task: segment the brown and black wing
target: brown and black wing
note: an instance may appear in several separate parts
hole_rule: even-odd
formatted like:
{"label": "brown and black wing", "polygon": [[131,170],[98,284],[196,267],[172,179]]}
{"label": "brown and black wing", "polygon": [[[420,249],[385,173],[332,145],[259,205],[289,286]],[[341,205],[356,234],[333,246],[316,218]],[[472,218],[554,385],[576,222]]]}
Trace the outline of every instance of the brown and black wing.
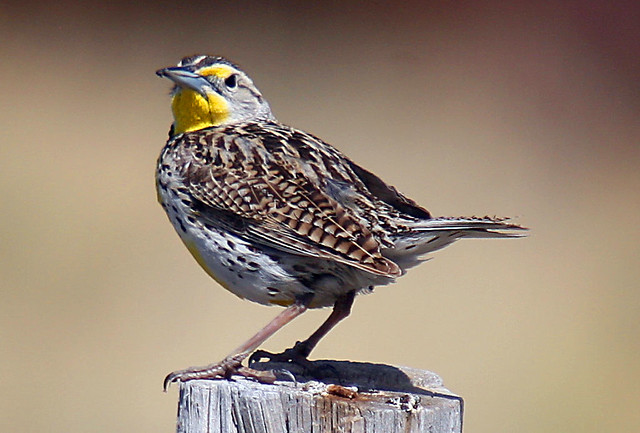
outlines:
{"label": "brown and black wing", "polygon": [[315,173],[310,180],[309,161],[287,152],[286,145],[280,152],[265,148],[259,135],[246,134],[240,129],[233,131],[219,131],[214,129],[184,135],[179,143],[182,175],[189,193],[198,201],[197,211],[202,219],[225,224],[226,228],[254,242],[289,253],[333,260],[379,275],[398,277],[401,272],[397,264],[381,256],[379,243],[369,229],[322,189]]}

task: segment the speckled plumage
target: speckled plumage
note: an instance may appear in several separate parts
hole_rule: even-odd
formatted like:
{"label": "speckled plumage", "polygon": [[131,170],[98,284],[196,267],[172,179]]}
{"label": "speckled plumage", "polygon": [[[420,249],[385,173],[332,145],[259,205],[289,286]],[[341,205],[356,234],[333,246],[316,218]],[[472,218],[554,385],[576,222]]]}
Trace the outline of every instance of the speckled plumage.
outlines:
{"label": "speckled plumage", "polygon": [[[427,211],[345,157],[335,149],[314,136],[274,122],[250,122],[231,126],[216,127],[189,133],[171,139],[163,151],[158,164],[158,188],[161,200],[180,236],[195,244],[203,257],[215,256],[222,266],[216,266],[206,259],[209,269],[220,268],[216,276],[232,292],[255,302],[289,304],[299,295],[312,291],[318,294],[312,306],[331,306],[335,299],[329,294],[323,296],[324,284],[339,292],[388,283],[402,274],[402,267],[388,257],[396,258],[400,263],[410,262],[433,249],[424,246],[447,244],[468,232],[489,235],[488,228],[516,228],[499,220],[483,219],[434,220],[452,222],[451,227],[427,230],[433,220]],[[267,268],[256,272],[248,263],[274,268],[272,276]],[[414,240],[400,252],[395,245],[407,243],[407,239]],[[242,276],[252,272],[260,279],[246,278]],[[455,228],[463,220],[467,227]]]}
{"label": "speckled plumage", "polygon": [[[420,262],[422,256],[464,237],[510,237],[521,228],[502,219],[488,218],[432,218],[429,212],[372,173],[353,162],[336,149],[315,136],[279,123],[251,80],[232,63],[219,57],[194,56],[183,59],[178,68],[168,68],[158,72],[177,83],[174,93],[174,115],[177,119],[158,161],[157,186],[159,200],[181,238],[204,269],[227,289],[241,297],[264,304],[288,305],[302,303],[311,308],[334,305],[341,296],[392,282],[409,268]],[[175,100],[180,91],[192,99]],[[184,116],[184,110],[203,110],[192,115]]]}

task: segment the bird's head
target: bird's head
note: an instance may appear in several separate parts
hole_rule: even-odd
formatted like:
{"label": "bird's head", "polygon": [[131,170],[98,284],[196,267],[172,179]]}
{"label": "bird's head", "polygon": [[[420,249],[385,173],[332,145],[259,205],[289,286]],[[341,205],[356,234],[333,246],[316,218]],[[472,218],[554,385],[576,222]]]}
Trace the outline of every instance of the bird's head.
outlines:
{"label": "bird's head", "polygon": [[237,123],[252,120],[274,120],[270,107],[250,78],[234,64],[221,57],[199,55],[187,57],[181,60],[176,67],[170,67],[158,70],[155,74],[169,79],[175,83],[172,93],[172,109],[174,118],[173,131],[174,135],[210,127]]}

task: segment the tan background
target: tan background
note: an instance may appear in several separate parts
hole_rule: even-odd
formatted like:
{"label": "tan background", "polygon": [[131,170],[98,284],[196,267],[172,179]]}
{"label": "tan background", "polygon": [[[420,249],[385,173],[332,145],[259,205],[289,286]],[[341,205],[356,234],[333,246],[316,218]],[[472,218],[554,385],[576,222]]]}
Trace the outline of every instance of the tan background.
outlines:
{"label": "tan background", "polygon": [[[357,300],[353,316],[323,341],[313,356],[409,365],[439,372],[449,387],[466,398],[466,429],[471,432],[635,432],[640,430],[640,220],[640,55],[639,9],[596,1],[560,2],[564,5],[529,6],[527,2],[410,2],[357,6],[345,2],[302,7],[209,2],[186,5],[175,2],[134,6],[116,3],[0,5],[1,105],[0,181],[2,225],[0,252],[0,431],[37,432],[173,432],[178,388],[161,393],[161,380],[169,370],[216,361],[279,311],[240,301],[211,281],[186,252],[154,199],[154,165],[170,124],[169,83],[153,73],[190,53],[220,53],[243,65],[263,91],[281,120],[323,137],[439,215],[510,215],[533,230],[526,240],[462,242],[442,252],[394,285]],[[265,347],[276,351],[307,335],[329,312],[310,312],[276,336]]]}

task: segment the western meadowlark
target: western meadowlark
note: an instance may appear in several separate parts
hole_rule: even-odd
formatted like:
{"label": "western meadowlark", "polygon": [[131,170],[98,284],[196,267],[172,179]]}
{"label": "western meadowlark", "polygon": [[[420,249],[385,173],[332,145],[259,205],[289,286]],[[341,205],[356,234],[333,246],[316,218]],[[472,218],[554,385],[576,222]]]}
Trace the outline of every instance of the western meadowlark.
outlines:
{"label": "western meadowlark", "polygon": [[201,378],[222,378],[237,373],[267,382],[276,379],[272,372],[257,371],[241,365],[242,361],[272,334],[307,309],[333,306],[332,313],[316,332],[281,355],[288,359],[305,359],[323,336],[349,314],[355,295],[392,282],[421,261],[421,256],[444,247],[461,238],[493,238],[516,237],[523,228],[498,218],[433,218],[429,212],[319,138],[278,122],[265,99],[249,77],[236,65],[221,57],[200,55],[183,58],[177,66],[160,69],[156,74],[173,81],[172,100],[173,121],[168,140],[159,157],[156,174],[158,199],[185,245],[205,271],[221,285],[238,296],[262,304],[287,306],[276,318],[222,361],[205,367],[185,369],[168,374],[164,384]]}

